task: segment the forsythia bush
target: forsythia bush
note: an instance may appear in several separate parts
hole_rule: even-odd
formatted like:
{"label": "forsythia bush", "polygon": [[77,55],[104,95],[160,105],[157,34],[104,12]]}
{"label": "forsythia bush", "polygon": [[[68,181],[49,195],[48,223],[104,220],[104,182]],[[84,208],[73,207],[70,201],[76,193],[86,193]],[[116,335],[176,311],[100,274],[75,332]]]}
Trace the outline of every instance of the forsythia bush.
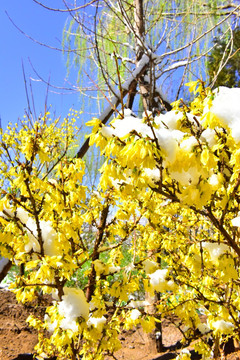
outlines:
{"label": "forsythia bush", "polygon": [[[106,354],[111,355],[121,346],[117,336],[121,329],[141,325],[145,331],[153,331],[157,318],[171,318],[183,333],[183,345],[195,340],[194,345],[198,352],[210,357],[210,349],[206,341],[210,335],[220,343],[230,337],[239,338],[240,309],[239,283],[240,171],[239,89],[221,88],[213,93],[200,82],[190,83],[190,90],[198,94],[193,102],[188,106],[181,101],[176,102],[171,112],[153,118],[151,113],[144,114],[142,119],[133,117],[127,109],[123,119],[114,119],[110,126],[104,126],[97,118],[87,124],[94,127],[89,142],[99,146],[106,160],[100,171],[101,175],[98,189],[94,192],[83,185],[84,161],[67,156],[76,143],[74,121],[75,112],[60,124],[50,121],[47,114],[34,124],[27,120],[19,127],[10,127],[1,136],[1,180],[0,221],[1,225],[0,246],[1,254],[16,263],[25,265],[25,274],[20,276],[10,285],[20,302],[32,301],[41,292],[53,295],[53,305],[48,307],[44,319],[29,317],[28,322],[39,331],[39,343],[35,349],[41,354],[57,355],[58,359],[104,359]],[[82,277],[81,286],[68,285],[78,278],[79,270]],[[156,292],[162,295],[155,297]]]}

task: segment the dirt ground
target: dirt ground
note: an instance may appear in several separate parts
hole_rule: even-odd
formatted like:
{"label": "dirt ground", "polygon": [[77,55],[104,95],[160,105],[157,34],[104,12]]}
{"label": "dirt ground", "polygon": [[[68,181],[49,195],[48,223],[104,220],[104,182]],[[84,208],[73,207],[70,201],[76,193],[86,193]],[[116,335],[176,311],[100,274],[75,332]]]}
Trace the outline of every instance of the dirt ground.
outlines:
{"label": "dirt ground", "polygon": [[[44,314],[44,309],[47,304],[47,300],[42,300],[42,302],[34,307],[24,305],[17,303],[14,294],[4,289],[0,289],[0,360],[28,360],[32,359],[31,355],[37,342],[37,333],[33,329],[29,327],[25,321],[29,314],[29,313]],[[168,360],[176,357],[176,353],[170,353],[160,354],[153,350],[151,345],[148,340],[147,336],[140,329],[126,333],[126,331],[119,336],[122,343],[122,349],[116,353],[116,360]],[[163,324],[163,343],[166,347],[174,344],[181,339],[181,334],[173,325],[166,321]],[[227,360],[240,360],[240,351],[237,351],[227,356]]]}

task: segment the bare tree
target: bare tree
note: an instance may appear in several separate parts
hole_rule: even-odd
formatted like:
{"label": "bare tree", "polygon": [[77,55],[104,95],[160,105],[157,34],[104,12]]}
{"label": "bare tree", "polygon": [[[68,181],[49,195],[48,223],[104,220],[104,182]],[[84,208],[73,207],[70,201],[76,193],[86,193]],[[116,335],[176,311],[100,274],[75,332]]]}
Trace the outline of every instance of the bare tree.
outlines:
{"label": "bare tree", "polygon": [[[229,2],[223,6],[221,1],[174,1],[136,0],[101,0],[86,2],[84,9],[78,9],[78,0],[71,4],[64,0],[65,10],[68,10],[70,19],[64,30],[63,47],[67,53],[69,69],[74,62],[78,68],[80,81],[79,86],[81,91],[81,81],[84,82],[84,90],[81,94],[89,96],[85,82],[89,81],[89,87],[96,86],[98,101],[102,100],[101,106],[108,101],[106,109],[101,111],[101,107],[99,118],[105,124],[116,110],[122,112],[124,107],[130,108],[135,112],[149,110],[156,114],[166,110],[171,110],[170,103],[184,94],[184,83],[194,79],[206,79],[205,67],[206,57],[214,46],[213,39],[220,28],[223,37],[228,35],[237,24],[238,20],[240,5],[234,2]],[[83,157],[88,148],[88,142],[84,143],[76,156]]]}
{"label": "bare tree", "polygon": [[[89,100],[81,102],[89,109],[94,109],[95,115],[97,109],[99,119],[105,124],[117,109],[130,108],[135,112],[149,110],[155,113],[171,109],[171,102],[184,95],[184,84],[194,79],[206,80],[206,70],[207,56],[216,44],[213,40],[221,29],[221,39],[228,38],[238,23],[240,6],[236,0],[226,2],[211,0],[207,2],[203,0],[178,0],[172,1],[136,0],[62,0],[62,8],[51,8],[45,0],[32,0],[37,4],[51,11],[62,12],[68,14],[68,20],[64,29],[62,46],[67,58],[68,71],[77,70],[78,74],[78,81],[74,87],[75,91],[80,92],[83,100],[85,96]],[[88,149],[88,141],[86,141],[76,155],[82,158]],[[223,59],[219,59],[219,68],[223,67]]]}

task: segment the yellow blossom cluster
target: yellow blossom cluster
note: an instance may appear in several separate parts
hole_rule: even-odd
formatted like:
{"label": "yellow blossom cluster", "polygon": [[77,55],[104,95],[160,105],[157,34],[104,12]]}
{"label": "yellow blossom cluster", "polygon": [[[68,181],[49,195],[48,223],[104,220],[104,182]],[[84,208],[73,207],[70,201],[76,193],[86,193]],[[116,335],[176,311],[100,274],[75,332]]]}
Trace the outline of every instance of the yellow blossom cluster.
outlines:
{"label": "yellow blossom cluster", "polygon": [[[240,309],[239,294],[239,267],[240,245],[239,235],[240,221],[239,213],[240,207],[240,135],[237,125],[239,117],[239,106],[237,102],[230,106],[231,90],[236,100],[240,89],[220,89],[212,92],[199,81],[189,84],[191,91],[198,95],[190,105],[186,105],[181,101],[176,102],[171,112],[154,117],[150,114],[145,114],[142,119],[134,119],[130,126],[131,116],[113,120],[109,127],[98,122],[94,122],[95,130],[91,136],[91,141],[99,146],[106,160],[101,169],[100,187],[106,191],[110,188],[119,195],[119,203],[132,202],[142,220],[138,226],[136,239],[130,250],[139,265],[150,256],[155,263],[154,271],[144,272],[142,281],[145,291],[153,295],[153,291],[161,292],[160,300],[156,300],[155,306],[156,316],[177,316],[176,324],[184,334],[185,341],[195,337],[199,330],[203,337],[208,333],[222,341],[228,336],[239,337],[239,313]],[[198,351],[208,353],[209,349],[200,341],[194,345]]]}
{"label": "yellow blossom cluster", "polygon": [[[51,120],[50,114],[46,114],[35,123],[25,118],[19,126],[10,126],[1,136],[0,164],[1,193],[0,204],[0,255],[9,259],[14,264],[24,269],[9,286],[19,302],[31,302],[41,294],[48,294],[52,296],[52,305],[48,307],[44,319],[29,316],[28,322],[39,331],[39,342],[35,349],[39,354],[55,355],[60,359],[68,359],[80,354],[85,359],[103,359],[106,353],[113,354],[120,346],[118,335],[129,311],[127,307],[130,295],[138,291],[141,285],[141,280],[130,266],[135,255],[129,253],[131,238],[139,233],[141,217],[132,203],[126,202],[118,203],[118,194],[113,191],[90,191],[86,185],[84,161],[72,156],[77,143],[77,130],[74,124],[75,111],[63,120]],[[147,330],[151,328],[147,315],[141,320]]]}
{"label": "yellow blossom cluster", "polygon": [[[0,253],[17,265],[24,265],[24,270],[10,286],[20,302],[32,301],[40,292],[52,295],[52,304],[47,308],[43,320],[30,315],[28,322],[39,331],[38,353],[57,356],[59,360],[81,357],[85,360],[102,359],[107,355],[111,356],[121,345],[118,336],[121,330],[141,325],[145,332],[153,331],[156,325],[165,317],[171,319],[183,334],[183,345],[193,340],[195,348],[199,353],[209,357],[210,351],[207,341],[210,335],[219,342],[231,336],[238,339],[240,326],[239,271],[240,243],[239,239],[240,217],[240,134],[236,125],[237,111],[229,109],[222,96],[230,96],[227,89],[212,92],[200,82],[188,84],[195,95],[194,101],[189,105],[177,100],[172,111],[153,117],[151,113],[145,113],[141,119],[133,117],[128,111],[122,119],[115,118],[108,127],[95,118],[88,125],[93,126],[89,143],[98,145],[105,160],[101,168],[98,187],[94,191],[87,186],[84,161],[72,156],[77,139],[73,113],[68,119],[51,121],[48,113],[33,124],[28,119],[18,127],[10,127],[1,136],[0,160],[1,164],[0,235]],[[189,358],[189,354],[182,352],[178,358]]]}

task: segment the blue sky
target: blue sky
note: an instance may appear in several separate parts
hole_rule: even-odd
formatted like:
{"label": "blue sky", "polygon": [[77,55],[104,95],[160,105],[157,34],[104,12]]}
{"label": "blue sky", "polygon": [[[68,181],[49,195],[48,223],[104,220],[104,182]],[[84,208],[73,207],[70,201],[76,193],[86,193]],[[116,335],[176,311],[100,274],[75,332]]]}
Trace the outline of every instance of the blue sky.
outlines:
{"label": "blue sky", "polygon": [[[7,16],[6,12],[20,29],[38,41],[42,42],[54,47],[61,47],[62,33],[67,17],[67,13],[52,12],[45,9],[35,3],[31,0],[0,0],[0,26],[1,30],[0,45],[1,50],[0,63],[0,114],[3,128],[10,121],[14,124],[20,116],[21,119],[27,107],[27,103],[22,66],[23,62],[28,87],[31,79],[36,110],[37,114],[44,111],[44,107],[47,89],[46,85],[38,81],[38,78],[30,64],[29,59],[40,76],[46,80],[50,79],[51,83],[59,87],[69,86],[66,76],[65,58],[61,52],[42,46],[27,38],[16,29]],[[54,93],[55,90],[50,89],[48,96],[48,105],[52,104],[52,112],[56,112],[57,116],[67,114],[68,110],[72,107],[77,110],[82,110],[78,93],[70,93],[67,95]],[[63,8],[61,0],[49,1],[49,6]]]}

